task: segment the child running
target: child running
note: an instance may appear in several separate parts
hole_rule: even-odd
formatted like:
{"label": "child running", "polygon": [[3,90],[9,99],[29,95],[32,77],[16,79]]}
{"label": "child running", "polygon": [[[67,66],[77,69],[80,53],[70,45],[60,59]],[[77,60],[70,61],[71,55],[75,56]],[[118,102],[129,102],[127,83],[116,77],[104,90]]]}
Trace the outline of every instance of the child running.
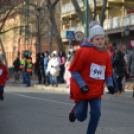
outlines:
{"label": "child running", "polygon": [[69,115],[69,118],[70,122],[74,122],[76,118],[79,122],[83,122],[87,117],[88,109],[88,103],[90,106],[90,118],[87,131],[87,134],[95,134],[97,127],[101,114],[101,96],[103,95],[104,85],[105,80],[110,93],[114,95],[114,90],[112,78],[112,67],[108,52],[104,47],[105,39],[105,34],[101,26],[96,21],[92,21],[89,25],[89,42],[87,39],[81,46],[81,48],[76,51],[74,59],[69,69],[72,75],[70,83],[70,98],[74,100],[76,104],[75,105],[71,111]]}
{"label": "child running", "polygon": [[3,59],[3,57],[4,56],[0,55],[0,100],[3,101],[4,99],[4,90],[5,82],[7,82],[9,78],[9,76],[6,66],[2,63]]}

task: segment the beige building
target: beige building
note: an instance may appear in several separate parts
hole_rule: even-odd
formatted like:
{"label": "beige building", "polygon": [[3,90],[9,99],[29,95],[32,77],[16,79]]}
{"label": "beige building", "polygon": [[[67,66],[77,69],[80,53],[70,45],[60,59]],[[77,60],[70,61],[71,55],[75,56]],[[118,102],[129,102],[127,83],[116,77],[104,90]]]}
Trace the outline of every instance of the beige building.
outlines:
{"label": "beige building", "polygon": [[[111,41],[115,40],[118,44],[119,45],[121,46],[125,44],[125,39],[124,30],[127,25],[131,31],[130,34],[130,39],[134,39],[134,37],[132,36],[134,32],[134,10],[131,9],[134,9],[134,1],[132,0],[108,0],[107,7],[105,15],[105,18],[104,22],[103,27],[106,33],[106,36],[110,38]],[[61,19],[63,23],[62,22],[61,30],[61,34],[63,41],[64,44],[68,44],[68,40],[66,40],[66,31],[70,30],[71,31],[76,31],[74,32],[80,31],[84,32],[84,28],[82,25],[82,24],[78,18],[73,5],[71,2],[71,0],[62,0],[62,10]],[[102,7],[103,5],[103,0],[96,0],[97,4],[96,11],[97,15],[96,16],[96,20],[99,21],[100,16]],[[83,0],[77,0],[77,1],[83,12],[83,16],[84,14],[84,5]],[[91,9],[92,12],[94,12],[94,4],[93,0],[87,0],[89,1],[89,5]]]}

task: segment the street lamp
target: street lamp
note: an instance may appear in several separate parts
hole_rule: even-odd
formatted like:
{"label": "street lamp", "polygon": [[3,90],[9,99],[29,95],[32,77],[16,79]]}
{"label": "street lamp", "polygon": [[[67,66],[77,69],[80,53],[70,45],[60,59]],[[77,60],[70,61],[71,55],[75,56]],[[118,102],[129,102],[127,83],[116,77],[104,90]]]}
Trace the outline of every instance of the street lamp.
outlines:
{"label": "street lamp", "polygon": [[128,39],[130,32],[128,25],[125,29],[126,42],[126,55],[127,55],[128,43]]}

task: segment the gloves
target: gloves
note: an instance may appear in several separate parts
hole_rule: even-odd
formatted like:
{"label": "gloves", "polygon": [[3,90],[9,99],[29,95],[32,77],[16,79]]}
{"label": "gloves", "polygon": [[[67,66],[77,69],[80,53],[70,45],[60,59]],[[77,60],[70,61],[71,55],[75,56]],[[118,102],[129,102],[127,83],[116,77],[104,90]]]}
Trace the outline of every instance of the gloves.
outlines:
{"label": "gloves", "polygon": [[113,95],[115,91],[114,87],[110,86],[109,88],[108,86],[109,93]]}
{"label": "gloves", "polygon": [[89,90],[87,86],[85,86],[81,88],[81,93],[85,94],[88,93]]}

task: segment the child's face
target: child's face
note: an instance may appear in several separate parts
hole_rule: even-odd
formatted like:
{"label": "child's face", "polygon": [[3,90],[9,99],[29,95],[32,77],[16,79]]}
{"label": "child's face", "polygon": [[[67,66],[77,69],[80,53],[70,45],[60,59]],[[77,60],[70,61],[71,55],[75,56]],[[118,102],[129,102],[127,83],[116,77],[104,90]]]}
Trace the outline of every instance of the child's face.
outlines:
{"label": "child's face", "polygon": [[100,50],[104,47],[105,39],[103,35],[98,35],[94,37],[91,41],[91,42],[95,47],[96,49]]}

